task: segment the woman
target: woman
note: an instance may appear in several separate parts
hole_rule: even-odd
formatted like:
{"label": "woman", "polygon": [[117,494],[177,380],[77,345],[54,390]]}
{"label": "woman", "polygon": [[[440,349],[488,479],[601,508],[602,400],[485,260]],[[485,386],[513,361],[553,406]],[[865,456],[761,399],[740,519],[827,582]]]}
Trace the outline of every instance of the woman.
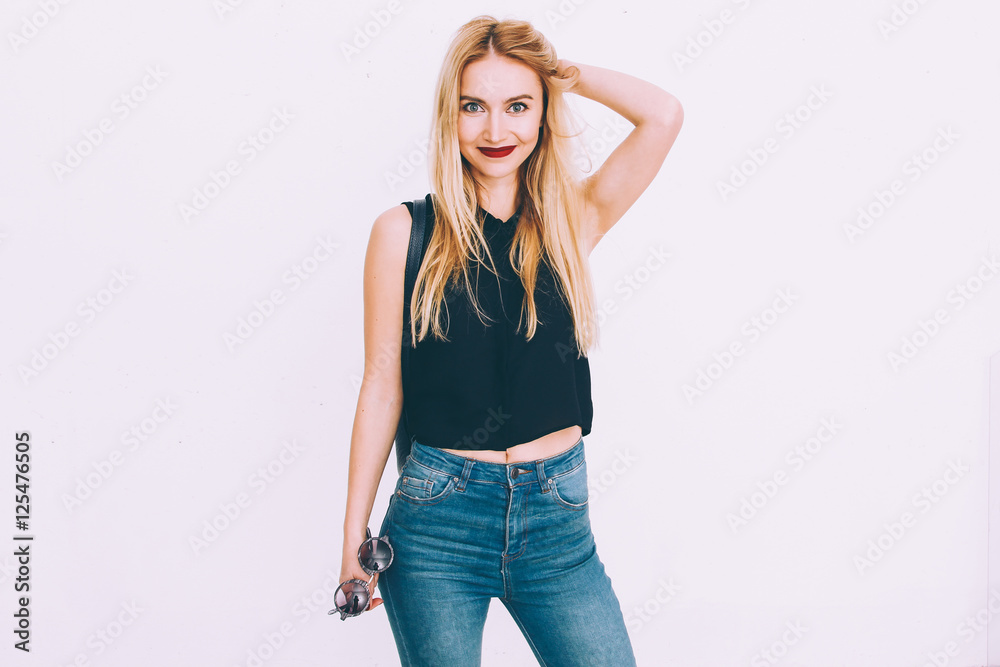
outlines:
{"label": "woman", "polygon": [[[410,361],[405,408],[413,443],[379,532],[391,541],[395,556],[391,566],[371,579],[383,597],[372,599],[369,609],[384,603],[403,666],[479,665],[484,624],[491,598],[498,597],[516,621],[541,665],[635,665],[619,602],[597,553],[590,524],[583,437],[590,432],[592,410],[587,350],[596,340],[596,311],[588,263],[589,253],[653,180],[680,130],[683,110],[674,96],[647,82],[606,69],[559,60],[549,42],[527,22],[479,16],[458,30],[438,78],[429,157],[434,225],[413,293]],[[368,578],[357,560],[404,403],[400,367],[404,268],[411,226],[411,209],[401,204],[378,216],[373,227],[365,263],[365,372],[352,434],[341,580]],[[580,182],[572,176],[565,91],[603,103],[636,125],[597,172]]]}

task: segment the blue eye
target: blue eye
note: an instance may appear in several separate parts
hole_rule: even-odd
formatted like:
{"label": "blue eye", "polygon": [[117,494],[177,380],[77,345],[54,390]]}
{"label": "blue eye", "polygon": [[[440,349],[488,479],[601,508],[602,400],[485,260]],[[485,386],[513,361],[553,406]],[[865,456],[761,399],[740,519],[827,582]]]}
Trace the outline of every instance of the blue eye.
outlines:
{"label": "blue eye", "polygon": [[[479,103],[470,101],[462,105],[461,109],[467,112],[474,113],[482,109]],[[522,113],[528,110],[528,106],[522,102],[516,102],[511,105],[510,109],[515,113]],[[472,109],[469,107],[476,107],[476,109]]]}

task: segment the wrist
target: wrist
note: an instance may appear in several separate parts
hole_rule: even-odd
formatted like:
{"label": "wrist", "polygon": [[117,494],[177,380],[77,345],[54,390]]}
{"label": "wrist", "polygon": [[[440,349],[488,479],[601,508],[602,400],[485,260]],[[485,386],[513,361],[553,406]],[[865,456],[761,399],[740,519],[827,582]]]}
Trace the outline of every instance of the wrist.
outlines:
{"label": "wrist", "polygon": [[345,543],[356,540],[359,542],[364,540],[366,535],[366,531],[368,528],[367,524],[363,523],[345,523],[344,528],[344,537]]}

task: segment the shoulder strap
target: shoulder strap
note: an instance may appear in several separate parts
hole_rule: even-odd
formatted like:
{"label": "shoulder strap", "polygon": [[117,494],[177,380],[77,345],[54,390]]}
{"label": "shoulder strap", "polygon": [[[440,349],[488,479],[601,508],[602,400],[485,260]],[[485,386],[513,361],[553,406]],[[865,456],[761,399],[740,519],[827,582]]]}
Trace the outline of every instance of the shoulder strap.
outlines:
{"label": "shoulder strap", "polygon": [[[426,241],[430,236],[433,226],[433,218],[427,213],[431,203],[431,193],[424,198],[414,200],[410,238],[405,270],[404,285],[403,324],[401,352],[401,362],[402,384],[405,389],[407,381],[411,342],[410,325],[411,321],[410,304],[416,280],[426,247]],[[405,396],[404,399],[404,408],[396,439],[397,470],[401,470],[402,465],[410,452],[411,439],[409,427],[406,419]]]}
{"label": "shoulder strap", "polygon": [[[411,319],[410,304],[417,276],[423,257],[428,224],[427,208],[429,204],[425,199],[416,199],[413,203],[413,216],[405,273],[404,284],[403,337],[404,344],[403,349],[404,356],[410,345],[410,325]],[[405,356],[404,357],[404,373],[406,367]]]}

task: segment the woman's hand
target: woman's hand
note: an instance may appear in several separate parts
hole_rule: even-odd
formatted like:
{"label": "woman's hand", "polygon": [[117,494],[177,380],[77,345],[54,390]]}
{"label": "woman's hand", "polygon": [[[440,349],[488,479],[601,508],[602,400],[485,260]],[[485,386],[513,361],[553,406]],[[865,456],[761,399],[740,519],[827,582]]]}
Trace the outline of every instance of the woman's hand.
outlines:
{"label": "woman's hand", "polygon": [[[559,59],[557,62],[556,74],[557,78],[564,79],[573,79],[574,75],[580,70],[572,62],[564,59]],[[572,86],[564,92],[575,92],[576,84],[575,79]]]}
{"label": "woman's hand", "polygon": [[358,550],[367,537],[363,533],[350,539],[345,539],[342,556],[342,564],[340,576],[340,583],[353,579],[358,579],[367,582],[371,579],[368,584],[369,594],[371,598],[369,605],[365,611],[369,611],[382,604],[383,600],[374,596],[376,586],[378,582],[379,574],[370,575],[362,568],[358,558]]}

